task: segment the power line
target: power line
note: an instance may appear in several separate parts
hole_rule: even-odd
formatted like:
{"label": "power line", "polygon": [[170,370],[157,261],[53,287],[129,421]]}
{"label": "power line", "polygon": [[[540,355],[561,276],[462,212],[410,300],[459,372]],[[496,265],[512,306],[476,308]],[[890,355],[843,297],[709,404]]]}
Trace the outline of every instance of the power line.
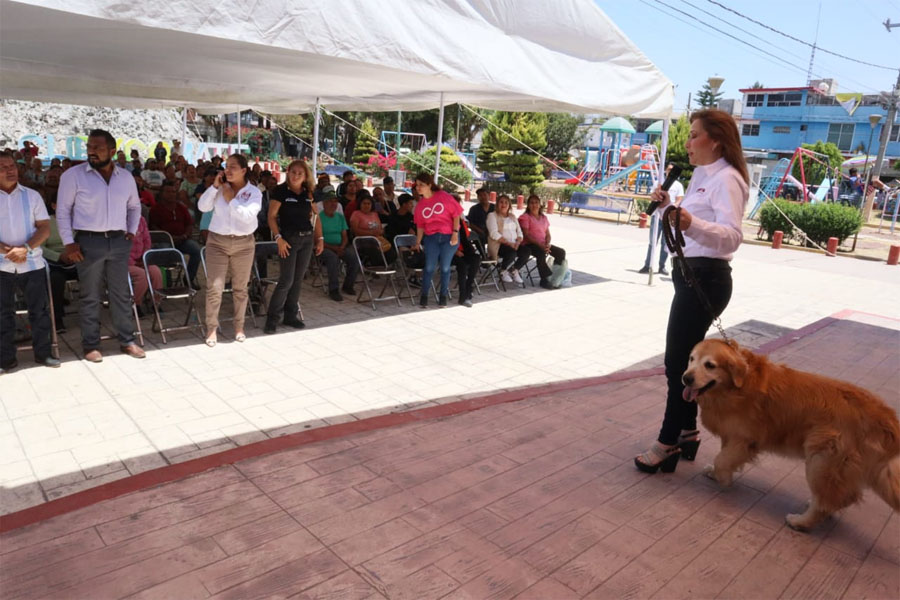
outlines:
{"label": "power line", "polygon": [[[762,27],[808,47],[812,48],[813,44],[786,33],[750,17],[721,3],[716,0],[707,0],[707,2],[715,5],[744,19],[754,23]],[[849,61],[868,66],[882,69],[890,71],[896,71],[896,68],[872,63],[853,58],[836,52],[831,51],[816,45],[817,50]]]}

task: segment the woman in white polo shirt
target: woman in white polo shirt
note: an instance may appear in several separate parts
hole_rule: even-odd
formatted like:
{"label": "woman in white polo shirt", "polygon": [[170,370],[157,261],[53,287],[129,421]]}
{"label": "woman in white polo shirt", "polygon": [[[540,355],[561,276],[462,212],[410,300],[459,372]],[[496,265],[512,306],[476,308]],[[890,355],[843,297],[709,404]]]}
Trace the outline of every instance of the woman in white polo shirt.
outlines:
{"label": "woman in white polo shirt", "polygon": [[233,293],[235,340],[239,342],[245,341],[244,322],[248,299],[248,285],[255,253],[255,242],[253,234],[258,225],[257,216],[261,208],[262,195],[259,189],[249,181],[249,170],[246,158],[238,153],[227,158],[225,170],[218,175],[213,185],[202,194],[198,202],[199,211],[213,213],[206,245],[207,279],[206,308],[207,346],[216,346],[217,339],[218,317],[227,274],[230,268]]}
{"label": "woman in white polo shirt", "polygon": [[[637,469],[649,473],[674,471],[680,457],[693,461],[700,443],[696,422],[697,408],[696,398],[683,398],[685,388],[681,380],[693,346],[702,340],[711,324],[726,308],[732,294],[731,259],[743,240],[742,219],[748,199],[749,178],[736,125],[730,114],[717,110],[702,110],[691,114],[691,129],[686,145],[690,163],[696,167],[683,200],[679,225],[685,237],[684,261],[689,266],[715,314],[711,314],[701,301],[696,290],[685,281],[680,258],[675,258],[673,269],[675,293],[671,306],[666,336],[665,365],[668,388],[666,410],[658,438],[651,448],[634,459]],[[660,203],[660,211],[670,203],[669,194],[657,187],[652,199]]]}

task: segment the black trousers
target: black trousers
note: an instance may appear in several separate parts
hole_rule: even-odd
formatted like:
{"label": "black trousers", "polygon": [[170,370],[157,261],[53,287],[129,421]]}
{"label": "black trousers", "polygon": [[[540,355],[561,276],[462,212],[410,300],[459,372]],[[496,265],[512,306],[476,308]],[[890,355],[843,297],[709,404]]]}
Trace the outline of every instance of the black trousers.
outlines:
{"label": "black trousers", "polygon": [[279,279],[269,304],[267,312],[267,323],[276,324],[281,320],[283,314],[286,321],[298,320],[300,290],[313,252],[313,235],[292,235],[285,238],[291,247],[287,258],[280,258],[280,270]]}
{"label": "black trousers", "polygon": [[78,280],[77,270],[74,265],[66,265],[48,260],[50,268],[51,289],[52,293],[54,314],[53,315],[54,323],[57,330],[64,328],[65,300],[64,294],[66,282],[72,280]]}
{"label": "black trousers", "polygon": [[[516,264],[523,260],[522,265],[526,264],[530,255],[535,257],[537,266],[541,281],[547,280],[553,272],[546,262],[546,257],[547,253],[544,248],[535,244],[529,244],[523,243],[519,248],[517,252],[519,259]],[[549,254],[553,257],[556,264],[558,264],[565,260],[566,254],[565,250],[551,244]]]}
{"label": "black trousers", "polygon": [[32,336],[35,360],[41,361],[51,356],[51,322],[45,270],[41,268],[23,273],[14,273],[0,272],[0,368],[8,367],[16,358],[15,333],[15,289],[22,289],[25,300],[32,332]]}
{"label": "black trousers", "polygon": [[103,288],[107,287],[112,323],[121,346],[134,343],[134,325],[131,307],[132,297],[129,285],[130,277],[128,269],[132,242],[119,233],[113,237],[107,237],[77,233],[76,240],[80,246],[84,260],[76,264],[80,286],[80,309],[82,340],[82,345],[85,352],[99,348],[100,344],[100,311],[103,299]]}
{"label": "black trousers", "polygon": [[455,255],[452,260],[452,264],[456,266],[457,270],[459,290],[459,297],[460,301],[472,298],[474,287],[474,283],[481,261],[480,256],[473,250],[469,244],[465,244],[462,256]]}
{"label": "black trousers", "polygon": [[[690,353],[694,346],[703,340],[714,319],[701,303],[695,289],[689,286],[682,275],[678,259],[676,259],[672,274],[675,292],[671,305],[666,335],[665,370],[668,387],[666,409],[658,440],[661,444],[672,445],[676,443],[681,430],[695,430],[698,408],[696,402],[686,402],[683,398],[684,387],[681,378],[687,367]],[[726,261],[714,259],[692,259],[703,264],[691,264],[701,289],[708,299],[715,312],[715,316],[719,316],[727,306],[732,294],[731,268]]]}

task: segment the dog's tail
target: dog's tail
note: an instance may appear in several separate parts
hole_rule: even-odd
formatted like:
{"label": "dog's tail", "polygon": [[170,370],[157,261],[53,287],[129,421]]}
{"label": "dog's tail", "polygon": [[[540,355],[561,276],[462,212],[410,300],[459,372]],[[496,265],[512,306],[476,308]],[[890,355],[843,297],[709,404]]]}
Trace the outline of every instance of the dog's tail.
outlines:
{"label": "dog's tail", "polygon": [[895,456],[887,462],[875,476],[871,484],[872,489],[895,511],[900,512],[900,456]]}

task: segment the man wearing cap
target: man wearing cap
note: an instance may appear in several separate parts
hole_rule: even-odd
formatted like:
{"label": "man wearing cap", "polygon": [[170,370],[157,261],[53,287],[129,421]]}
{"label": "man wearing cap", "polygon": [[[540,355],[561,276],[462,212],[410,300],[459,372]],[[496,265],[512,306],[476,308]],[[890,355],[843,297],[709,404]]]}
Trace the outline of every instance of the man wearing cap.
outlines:
{"label": "man wearing cap", "polygon": [[17,367],[15,339],[15,292],[18,287],[23,290],[32,332],[32,343],[36,362],[49,367],[59,367],[60,361],[51,355],[51,326],[45,265],[40,245],[50,236],[50,220],[42,198],[37,191],[19,185],[17,164],[10,155],[0,155],[0,375]]}
{"label": "man wearing cap", "polygon": [[88,162],[71,168],[61,176],[56,215],[60,235],[65,245],[64,260],[76,263],[80,284],[80,308],[82,343],[85,359],[91,362],[101,362],[100,341],[100,310],[103,299],[103,286],[106,281],[112,320],[122,352],[136,358],[145,358],[145,353],[135,342],[131,308],[132,297],[128,282],[129,272],[128,267],[132,243],[141,215],[141,206],[135,181],[132,175],[112,162],[117,143],[110,133],[100,129],[90,131],[87,144]]}
{"label": "man wearing cap", "polygon": [[353,248],[349,243],[347,222],[342,214],[338,212],[339,205],[336,192],[333,187],[329,185],[322,190],[323,207],[319,214],[324,242],[324,249],[319,258],[326,269],[328,274],[328,296],[335,301],[342,301],[343,297],[338,289],[340,281],[340,264],[342,260],[346,267],[346,275],[342,289],[344,293],[351,295],[355,294],[354,283],[359,269],[359,265]]}

